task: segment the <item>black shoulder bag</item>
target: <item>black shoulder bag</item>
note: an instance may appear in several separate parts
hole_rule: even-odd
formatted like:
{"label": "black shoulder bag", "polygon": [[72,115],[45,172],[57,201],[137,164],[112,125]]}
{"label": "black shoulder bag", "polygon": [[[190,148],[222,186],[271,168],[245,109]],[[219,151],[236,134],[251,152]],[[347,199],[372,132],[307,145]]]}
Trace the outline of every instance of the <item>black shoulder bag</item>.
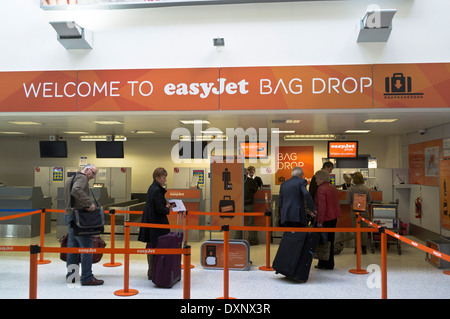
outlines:
{"label": "black shoulder bag", "polygon": [[[77,236],[89,236],[102,234],[104,231],[105,217],[103,208],[99,207],[98,203],[94,195],[91,190],[92,195],[96,204],[95,210],[91,212],[84,209],[82,210],[74,209],[74,198],[71,194],[71,207],[73,208],[73,212],[74,218],[72,222],[72,226],[74,230],[74,234]],[[71,184],[70,191],[71,193],[72,189],[76,175],[72,179]]]}

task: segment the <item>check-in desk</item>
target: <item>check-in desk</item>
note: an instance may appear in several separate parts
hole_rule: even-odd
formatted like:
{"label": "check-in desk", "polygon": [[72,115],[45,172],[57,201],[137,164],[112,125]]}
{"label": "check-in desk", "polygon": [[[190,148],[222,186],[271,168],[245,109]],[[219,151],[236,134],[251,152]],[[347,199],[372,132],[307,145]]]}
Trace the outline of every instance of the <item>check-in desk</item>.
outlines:
{"label": "check-in desk", "polygon": [[[93,200],[92,192],[100,207],[111,206],[114,202],[114,198],[109,198],[107,188],[105,187],[91,187],[92,193],[90,193],[90,198]],[[57,213],[57,238],[60,238],[67,234],[67,227],[64,216],[64,213]],[[65,210],[64,187],[57,188],[57,210]],[[105,215],[105,223],[110,220],[109,215]]]}
{"label": "check-in desk", "polygon": [[[42,191],[41,187],[0,187],[0,217],[14,215],[35,210],[39,210],[43,208],[51,208],[52,203],[50,197],[44,197]],[[40,235],[41,214],[34,214],[34,215],[2,221],[0,221],[0,237],[12,237],[25,238],[34,237]],[[51,230],[51,214],[47,213],[45,217],[45,233],[49,233]],[[19,210],[21,211],[11,212],[11,210]]]}
{"label": "check-in desk", "polygon": [[[198,225],[205,226],[205,215],[193,215],[189,214],[189,211],[205,211],[204,208],[205,204],[202,195],[202,189],[168,189],[165,195],[165,200],[177,199],[182,200],[187,211],[188,211],[187,220],[187,225]],[[204,236],[205,230],[194,230],[192,229],[188,231],[187,237],[189,242],[197,242],[201,240]],[[177,224],[177,213],[171,212],[168,218],[170,224]]]}
{"label": "check-in desk", "polygon": [[[353,227],[351,219],[351,209],[349,204],[346,204],[347,198],[347,191],[339,190],[339,195],[341,212],[341,216],[338,220],[336,228],[337,227]],[[370,191],[371,196],[373,201],[382,201],[382,192],[380,191]]]}

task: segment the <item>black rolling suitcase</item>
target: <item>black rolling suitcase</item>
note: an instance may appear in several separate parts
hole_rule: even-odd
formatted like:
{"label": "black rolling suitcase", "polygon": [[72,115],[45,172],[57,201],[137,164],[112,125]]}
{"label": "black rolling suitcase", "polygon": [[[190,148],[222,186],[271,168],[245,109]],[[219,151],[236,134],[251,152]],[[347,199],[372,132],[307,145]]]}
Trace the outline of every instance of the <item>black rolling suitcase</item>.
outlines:
{"label": "black rolling suitcase", "polygon": [[308,279],[315,250],[319,241],[319,234],[315,232],[310,233],[304,232],[285,232],[282,238],[276,255],[273,262],[273,267],[277,273],[284,275],[288,278],[300,282],[306,282]]}

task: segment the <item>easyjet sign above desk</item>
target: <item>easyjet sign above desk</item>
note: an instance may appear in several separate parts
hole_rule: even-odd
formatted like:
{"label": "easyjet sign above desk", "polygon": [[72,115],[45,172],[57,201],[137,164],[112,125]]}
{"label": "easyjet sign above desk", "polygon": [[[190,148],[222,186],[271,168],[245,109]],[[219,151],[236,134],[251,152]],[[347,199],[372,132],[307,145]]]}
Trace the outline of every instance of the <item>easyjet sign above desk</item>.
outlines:
{"label": "easyjet sign above desk", "polygon": [[329,66],[257,67],[170,69],[103,70],[11,72],[0,72],[0,112],[103,111],[153,111],[287,109],[331,109],[405,107],[449,107],[450,64],[402,64],[400,65],[351,65]]}

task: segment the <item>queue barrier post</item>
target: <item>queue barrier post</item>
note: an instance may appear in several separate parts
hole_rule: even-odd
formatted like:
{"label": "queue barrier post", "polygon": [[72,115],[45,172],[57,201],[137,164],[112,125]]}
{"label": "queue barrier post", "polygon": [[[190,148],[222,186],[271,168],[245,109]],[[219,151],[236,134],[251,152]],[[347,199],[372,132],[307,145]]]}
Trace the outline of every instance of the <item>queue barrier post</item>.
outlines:
{"label": "queue barrier post", "polygon": [[[270,246],[271,236],[271,232],[272,231],[268,230],[266,232],[266,265],[264,266],[259,267],[260,270],[265,271],[274,271],[274,267],[273,269],[270,265]],[[271,213],[270,211],[266,211],[265,213],[266,219],[266,227],[268,228],[270,227],[270,223]]]}
{"label": "queue barrier post", "polygon": [[106,267],[117,267],[122,265],[123,264],[119,262],[115,262],[115,256],[114,252],[115,244],[115,211],[114,209],[110,209],[109,212],[111,220],[111,231],[110,229],[111,235],[111,247],[112,251],[110,257],[110,262],[108,263],[104,263],[103,266]]}
{"label": "queue barrier post", "polygon": [[219,299],[236,299],[229,296],[229,229],[229,225],[222,225],[222,230],[224,233],[223,255],[224,260],[223,263],[224,263],[223,268],[223,293],[224,291],[223,297],[216,298]]}
{"label": "queue barrier post", "polygon": [[[129,289],[129,253],[126,251],[124,255],[124,289],[121,289],[114,292],[115,295],[120,296],[130,296],[138,294],[138,290],[133,289]],[[129,250],[130,242],[130,226],[126,224],[127,220],[125,223],[125,240],[124,247],[125,245],[125,250]]]}
{"label": "queue barrier post", "polygon": [[38,266],[37,268],[38,262],[38,254],[41,250],[39,245],[33,244],[34,245],[30,245],[30,255],[29,288],[29,299],[37,299],[37,288]]}
{"label": "queue barrier post", "polygon": [[[183,229],[185,240],[184,240],[186,245],[187,245],[188,237],[187,220],[188,211],[184,211],[180,212],[182,215],[182,221]],[[181,268],[184,269],[184,257],[182,263]],[[192,263],[190,266],[190,268],[194,268],[195,267]]]}
{"label": "queue barrier post", "polygon": [[[40,218],[40,247],[44,247],[45,227],[45,216],[46,212],[45,208],[42,208]],[[44,260],[44,254],[41,250],[39,260],[38,259],[38,264],[47,264],[52,262],[49,260]]]}
{"label": "queue barrier post", "polygon": [[381,289],[382,299],[387,299],[387,235],[385,232],[385,227],[381,227],[380,226],[379,231],[381,235]]}
{"label": "queue barrier post", "polygon": [[190,268],[191,262],[191,246],[185,244],[183,248],[188,249],[188,253],[183,254],[183,265],[187,265],[183,268],[183,298],[186,299],[190,299],[190,289],[191,283],[190,285],[191,273],[191,266]]}
{"label": "queue barrier post", "polygon": [[[357,263],[357,267],[358,268],[349,270],[350,273],[364,275],[364,274],[368,274],[368,271],[361,269],[361,233],[362,232],[358,231],[356,233],[356,241]],[[361,218],[360,214],[356,211],[356,226],[357,230],[361,230],[360,229],[361,227]]]}

